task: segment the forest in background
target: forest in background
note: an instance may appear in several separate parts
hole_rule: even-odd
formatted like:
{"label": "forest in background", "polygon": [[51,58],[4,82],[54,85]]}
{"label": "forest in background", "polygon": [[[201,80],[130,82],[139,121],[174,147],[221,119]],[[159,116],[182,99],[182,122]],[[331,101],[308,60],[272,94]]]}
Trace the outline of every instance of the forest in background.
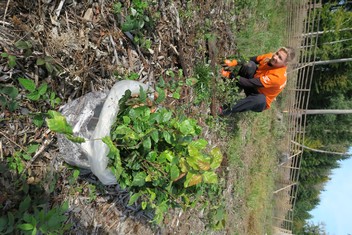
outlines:
{"label": "forest in background", "polygon": [[[352,110],[352,64],[351,60],[352,40],[352,5],[351,1],[324,1],[319,24],[318,23],[316,31],[321,33],[317,35],[316,61],[324,61],[321,65],[317,64],[314,70],[312,87],[311,88],[310,100],[308,109],[317,109]],[[294,234],[325,234],[324,225],[309,224],[308,221],[312,216],[308,213],[318,205],[320,201],[319,196],[324,189],[324,185],[328,182],[332,169],[340,167],[340,161],[349,157],[348,155],[343,155],[317,152],[309,149],[305,149],[302,159],[297,200],[295,208],[294,221]],[[307,116],[307,132],[305,136],[305,144],[308,148],[323,150],[329,152],[347,153],[351,146],[352,134],[352,114],[316,114]],[[341,59],[345,59],[343,63]]]}

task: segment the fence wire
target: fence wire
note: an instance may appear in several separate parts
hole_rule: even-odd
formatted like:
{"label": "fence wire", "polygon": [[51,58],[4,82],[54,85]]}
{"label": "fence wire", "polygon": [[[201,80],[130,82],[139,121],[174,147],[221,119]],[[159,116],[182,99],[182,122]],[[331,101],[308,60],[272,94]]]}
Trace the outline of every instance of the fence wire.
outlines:
{"label": "fence wire", "polygon": [[287,32],[286,30],[287,45],[296,48],[296,58],[288,69],[288,80],[286,89],[283,95],[286,98],[284,123],[287,128],[286,147],[286,151],[282,157],[278,172],[279,176],[276,185],[276,190],[274,194],[275,203],[274,228],[274,234],[292,234],[294,209],[296,203],[298,188],[298,183],[304,141],[306,122],[306,115],[304,111],[308,109],[309,96],[313,78],[314,64],[316,53],[317,43],[317,39],[316,35],[311,33],[316,31],[319,27],[320,16],[322,5],[321,0],[291,0],[287,2]]}

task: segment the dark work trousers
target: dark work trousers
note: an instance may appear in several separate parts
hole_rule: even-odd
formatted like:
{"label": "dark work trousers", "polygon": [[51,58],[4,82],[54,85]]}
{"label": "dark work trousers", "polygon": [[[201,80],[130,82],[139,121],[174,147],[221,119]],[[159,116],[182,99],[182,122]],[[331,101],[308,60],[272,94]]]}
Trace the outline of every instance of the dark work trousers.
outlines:
{"label": "dark work trousers", "polygon": [[[230,115],[231,113],[242,112],[248,111],[261,112],[265,109],[266,105],[266,99],[265,95],[261,94],[257,91],[257,88],[251,87],[244,87],[237,83],[238,87],[244,90],[245,94],[246,94],[246,98],[240,100],[230,109],[224,110],[223,115]],[[250,79],[254,77],[257,67],[256,63],[252,61],[249,61],[249,62],[243,65],[242,66],[239,71],[238,75],[245,78]]]}

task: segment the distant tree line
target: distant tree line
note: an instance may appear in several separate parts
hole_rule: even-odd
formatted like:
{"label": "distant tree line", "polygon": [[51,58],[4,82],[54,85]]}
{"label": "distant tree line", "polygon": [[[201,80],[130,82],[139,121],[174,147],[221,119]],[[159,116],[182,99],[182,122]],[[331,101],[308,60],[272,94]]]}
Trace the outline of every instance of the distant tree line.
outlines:
{"label": "distant tree line", "polygon": [[[352,57],[352,1],[324,1],[323,3],[323,7],[319,24],[315,24],[313,31],[324,31],[324,33],[317,35],[316,61],[332,61],[329,63],[317,64],[314,69],[310,98],[309,109],[329,109],[352,110],[352,60],[339,63],[333,61]],[[319,204],[319,195],[328,180],[332,169],[339,167],[339,161],[348,158],[348,155],[341,155],[311,151],[309,148],[344,153],[351,147],[352,133],[352,114],[316,114],[307,116],[307,123],[305,141],[304,145],[310,147],[305,149],[302,158],[297,199],[294,214],[294,234],[326,234],[322,224],[315,225],[308,222],[311,217],[309,212]]]}

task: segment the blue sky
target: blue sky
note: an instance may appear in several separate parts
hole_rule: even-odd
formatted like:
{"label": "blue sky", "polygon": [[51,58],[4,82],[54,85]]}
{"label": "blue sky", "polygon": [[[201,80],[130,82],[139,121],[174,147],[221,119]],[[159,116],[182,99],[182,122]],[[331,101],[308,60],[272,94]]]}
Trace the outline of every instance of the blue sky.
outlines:
{"label": "blue sky", "polygon": [[[309,213],[314,217],[310,220],[316,224],[320,222],[325,222],[326,232],[330,235],[343,235],[352,234],[352,156],[348,159],[340,162],[340,168],[334,169],[330,176],[331,180],[325,185],[324,190],[320,195],[320,204],[313,210]],[[350,149],[351,154],[352,149]]]}

